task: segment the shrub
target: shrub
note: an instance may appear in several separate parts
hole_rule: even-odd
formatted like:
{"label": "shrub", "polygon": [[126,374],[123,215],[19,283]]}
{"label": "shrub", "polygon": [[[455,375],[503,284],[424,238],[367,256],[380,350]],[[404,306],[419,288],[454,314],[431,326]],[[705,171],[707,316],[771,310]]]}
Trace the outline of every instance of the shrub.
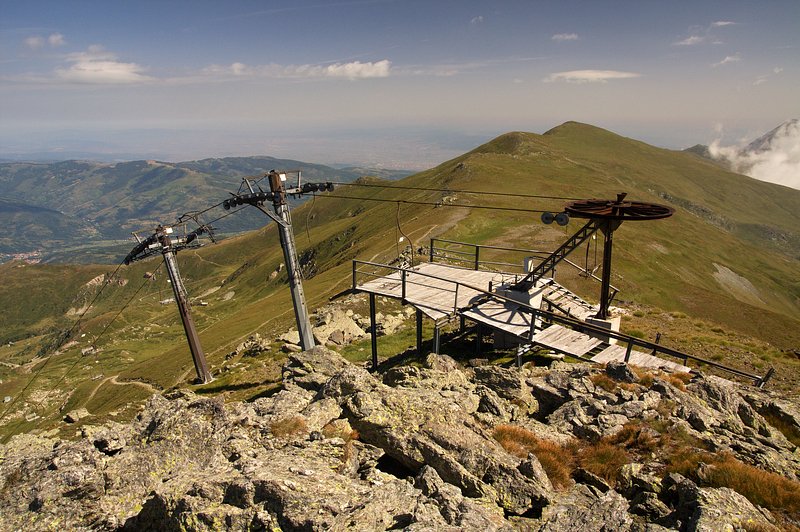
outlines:
{"label": "shrub", "polygon": [[283,438],[307,432],[308,430],[306,422],[304,418],[300,416],[295,416],[293,417],[281,419],[270,424],[270,430],[273,436],[280,438]]}

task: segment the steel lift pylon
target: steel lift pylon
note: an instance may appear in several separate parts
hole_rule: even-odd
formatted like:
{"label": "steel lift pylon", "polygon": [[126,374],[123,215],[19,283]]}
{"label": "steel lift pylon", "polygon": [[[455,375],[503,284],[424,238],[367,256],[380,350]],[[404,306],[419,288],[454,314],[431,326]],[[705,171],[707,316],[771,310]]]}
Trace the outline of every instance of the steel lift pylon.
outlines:
{"label": "steel lift pylon", "polygon": [[190,247],[199,247],[198,236],[204,233],[211,234],[211,227],[203,225],[184,236],[175,235],[173,228],[159,225],[151,236],[142,241],[134,232],[134,236],[140,241],[124,259],[126,265],[136,261],[145,259],[160,252],[163,256],[174,295],[195,367],[198,382],[204,384],[213,381],[206,360],[192,316],[190,300],[179,271],[176,255],[177,251]]}

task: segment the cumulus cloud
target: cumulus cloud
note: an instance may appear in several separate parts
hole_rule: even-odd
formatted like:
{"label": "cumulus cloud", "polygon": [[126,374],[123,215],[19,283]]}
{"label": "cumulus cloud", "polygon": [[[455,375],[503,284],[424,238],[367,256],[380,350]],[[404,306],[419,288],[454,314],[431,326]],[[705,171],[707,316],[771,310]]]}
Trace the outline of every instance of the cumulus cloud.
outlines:
{"label": "cumulus cloud", "polygon": [[711,27],[721,27],[735,25],[738,23],[731,21],[716,21],[711,24]]}
{"label": "cumulus cloud", "polygon": [[569,83],[605,83],[611,80],[636,78],[641,77],[641,74],[630,72],[607,70],[578,70],[572,71],[553,73],[543,80],[546,82],[556,82],[563,81]]}
{"label": "cumulus cloud", "polygon": [[719,62],[712,64],[712,67],[717,67],[732,63],[739,62],[741,59],[740,55],[737,53],[731,56],[727,56]]}
{"label": "cumulus cloud", "polygon": [[48,36],[48,42],[51,47],[59,47],[65,45],[66,43],[65,37],[60,33],[54,33]]}
{"label": "cumulus cloud", "polygon": [[709,151],[715,159],[729,161],[733,170],[763,181],[785,185],[800,190],[800,121],[795,119],[784,123],[764,137],[748,145],[728,146],[723,146],[720,139],[715,140],[709,147]]}
{"label": "cumulus cloud", "polygon": [[144,74],[145,68],[135,63],[125,63],[117,60],[117,56],[98,45],[92,45],[84,52],[69,53],[66,61],[71,64],[65,68],[58,68],[55,72],[58,79],[72,83],[99,84],[125,84],[146,82],[154,79]]}
{"label": "cumulus cloud", "polygon": [[478,25],[484,22],[484,17],[482,16],[477,16],[473,18],[472,18],[470,22],[471,25]]}
{"label": "cumulus cloud", "polygon": [[561,33],[555,34],[551,37],[551,40],[559,42],[568,41],[574,41],[579,40],[579,36],[575,33]]}

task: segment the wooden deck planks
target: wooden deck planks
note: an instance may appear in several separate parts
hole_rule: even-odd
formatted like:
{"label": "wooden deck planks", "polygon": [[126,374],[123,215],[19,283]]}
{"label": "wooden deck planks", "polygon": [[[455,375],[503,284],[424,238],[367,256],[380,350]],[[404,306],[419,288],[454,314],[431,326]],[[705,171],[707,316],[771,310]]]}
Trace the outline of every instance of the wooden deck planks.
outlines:
{"label": "wooden deck planks", "polygon": [[[673,372],[691,372],[690,368],[684,365],[668,360],[664,359],[636,350],[632,350],[628,363],[631,365],[650,368],[667,370]],[[607,363],[613,361],[624,361],[625,358],[626,348],[619,345],[611,345],[590,359],[599,363]]]}
{"label": "wooden deck planks", "polygon": [[531,321],[532,315],[528,312],[520,312],[519,305],[508,302],[489,301],[467,310],[462,311],[461,314],[470,319],[487,325],[493,328],[504,331],[524,339],[529,339],[530,335]]}
{"label": "wooden deck planks", "polygon": [[582,356],[601,344],[601,340],[579,332],[557,325],[551,325],[551,326],[535,334],[532,340],[535,343],[564,353]]}
{"label": "wooden deck planks", "polygon": [[[406,279],[406,301],[418,308],[430,318],[435,320],[453,315],[457,310],[467,307],[474,303],[475,299],[483,295],[482,292],[464,287],[464,283],[488,291],[491,283],[501,280],[498,273],[455,268],[433,263],[424,263],[405,271]],[[396,271],[389,275],[358,285],[360,290],[398,299],[402,298],[402,272]],[[430,277],[431,275],[448,279],[447,280]],[[456,283],[462,284],[456,291]]]}

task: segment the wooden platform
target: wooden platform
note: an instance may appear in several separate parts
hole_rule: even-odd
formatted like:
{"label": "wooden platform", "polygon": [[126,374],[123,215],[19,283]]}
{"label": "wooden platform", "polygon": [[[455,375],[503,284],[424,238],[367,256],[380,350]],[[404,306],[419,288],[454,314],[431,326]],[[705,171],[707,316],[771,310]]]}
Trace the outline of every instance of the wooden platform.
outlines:
{"label": "wooden platform", "polygon": [[[628,362],[631,365],[664,370],[672,372],[690,372],[692,369],[684,365],[651,355],[640,351],[632,350]],[[613,361],[624,361],[625,358],[626,348],[618,345],[611,345],[590,359],[593,361],[604,364]]]}
{"label": "wooden platform", "polygon": [[[405,300],[420,310],[430,319],[437,320],[453,315],[461,309],[471,306],[482,293],[462,286],[467,285],[489,291],[490,285],[501,283],[503,276],[497,273],[456,268],[434,263],[423,263],[406,271],[406,289]],[[402,299],[402,283],[400,270],[388,275],[362,284],[356,287],[360,290],[398,299]],[[463,284],[456,290],[457,283]]]}
{"label": "wooden platform", "polygon": [[[397,299],[403,299],[434,321],[459,315],[492,328],[512,334],[529,345],[542,346],[563,354],[584,357],[591,352],[601,350],[590,359],[598,364],[625,359],[626,347],[609,345],[597,338],[560,325],[554,324],[531,335],[533,315],[512,301],[486,300],[486,293],[501,285],[508,277],[498,273],[459,268],[435,263],[423,263],[413,268],[400,271],[395,270],[388,275],[376,278],[357,286],[357,290]],[[555,282],[551,281],[545,286],[544,298],[557,304],[571,316],[581,319],[595,311],[591,305]],[[690,372],[689,367],[639,351],[632,351],[628,362],[633,365],[677,372]],[[405,276],[405,295],[403,291],[403,276]]]}
{"label": "wooden platform", "polygon": [[566,354],[582,356],[604,342],[591,336],[557,325],[552,325],[541,331],[536,333],[532,339],[532,342]]}
{"label": "wooden platform", "polygon": [[507,332],[525,340],[530,339],[531,323],[532,316],[530,312],[524,312],[520,311],[519,305],[509,302],[488,301],[472,308],[461,311],[463,316],[474,321],[487,325],[495,329]]}

